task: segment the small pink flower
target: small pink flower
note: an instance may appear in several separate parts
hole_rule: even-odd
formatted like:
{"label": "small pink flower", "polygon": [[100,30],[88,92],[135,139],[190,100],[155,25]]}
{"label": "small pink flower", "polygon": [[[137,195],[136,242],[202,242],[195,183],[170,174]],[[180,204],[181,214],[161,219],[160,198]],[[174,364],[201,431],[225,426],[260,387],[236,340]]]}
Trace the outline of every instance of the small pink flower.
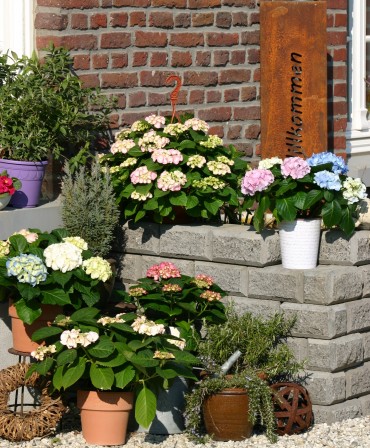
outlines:
{"label": "small pink flower", "polygon": [[254,170],[247,171],[242,181],[241,190],[243,194],[252,196],[258,191],[262,191],[266,189],[269,185],[273,183],[275,178],[270,170],[264,169],[252,169]]}
{"label": "small pink flower", "polygon": [[180,271],[179,270],[173,263],[169,262],[163,262],[158,265],[154,265],[149,268],[146,275],[149,278],[153,277],[155,281],[157,281],[161,279],[159,278],[166,279],[180,277],[181,277]]}
{"label": "small pink flower", "polygon": [[311,171],[311,169],[307,162],[303,159],[299,157],[292,157],[290,158],[286,158],[283,162],[281,166],[281,171],[284,177],[290,176],[294,179],[300,179],[302,178]]}
{"label": "small pink flower", "polygon": [[213,301],[217,301],[221,300],[221,295],[220,293],[208,290],[207,290],[200,295],[200,297],[210,302]]}
{"label": "small pink flower", "polygon": [[134,184],[140,183],[141,184],[148,184],[152,182],[152,181],[156,179],[157,175],[155,172],[151,171],[150,172],[146,166],[140,166],[140,167],[133,171],[130,175],[131,182]]}

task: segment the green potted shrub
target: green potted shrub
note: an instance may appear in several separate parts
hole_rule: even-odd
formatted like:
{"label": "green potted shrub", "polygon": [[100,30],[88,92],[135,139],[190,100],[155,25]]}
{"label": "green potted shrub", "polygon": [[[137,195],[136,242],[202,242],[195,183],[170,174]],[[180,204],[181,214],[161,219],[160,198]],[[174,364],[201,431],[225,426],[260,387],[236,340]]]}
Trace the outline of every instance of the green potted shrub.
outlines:
{"label": "green potted shrub", "polygon": [[[146,428],[155,416],[158,391],[168,388],[172,381],[179,375],[189,378],[195,378],[191,367],[199,362],[186,348],[182,350],[173,343],[177,339],[167,333],[164,324],[157,324],[149,319],[144,314],[128,313],[120,313],[115,316],[104,316],[97,308],[82,308],[69,316],[61,315],[48,327],[43,328],[34,333],[33,340],[45,340],[47,344],[37,348],[31,355],[38,361],[32,365],[28,373],[35,371],[51,379],[51,388],[64,391],[77,390],[77,404],[81,410],[82,432],[87,442],[97,444],[124,444],[127,421],[127,412],[124,422],[117,422],[118,412],[110,412],[106,420],[99,410],[109,410],[109,403],[113,404],[113,411],[117,411],[120,400],[127,397],[131,406],[135,400],[135,420]],[[91,396],[98,400],[98,408],[92,412]],[[93,429],[88,428],[88,418],[93,415]],[[108,439],[118,430],[121,434],[114,439]],[[117,395],[122,398],[112,398],[113,394]]]}
{"label": "green potted shrub", "polygon": [[[251,435],[254,424],[258,421],[265,429],[267,437],[272,441],[276,441],[274,410],[270,385],[274,381],[291,378],[303,369],[303,364],[295,361],[293,354],[285,342],[294,324],[294,319],[286,319],[281,313],[265,319],[248,313],[239,314],[232,304],[226,309],[227,321],[221,325],[205,325],[204,329],[205,337],[198,343],[197,351],[203,370],[202,378],[186,397],[186,412],[187,430],[190,435],[198,438],[202,438],[202,415],[207,431],[217,440],[241,440]],[[222,411],[222,406],[227,406],[227,412]]]}
{"label": "green potted shrub", "polygon": [[[23,352],[30,352],[36,345],[30,341],[30,336],[36,328],[46,324],[39,317],[45,318],[46,311],[51,311],[55,315],[63,309],[78,309],[84,306],[105,305],[105,298],[102,294],[102,287],[113,275],[110,263],[101,257],[95,255],[89,250],[86,242],[80,236],[70,236],[65,229],[56,229],[51,232],[42,232],[37,229],[23,229],[11,236],[0,244],[0,288],[5,289],[7,297],[11,299],[9,310],[12,317],[13,348]],[[16,337],[15,328],[21,331],[20,340]]]}
{"label": "green potted shrub", "polygon": [[170,118],[152,114],[132,124],[130,128],[123,130],[116,134],[116,140],[111,147],[109,153],[101,156],[101,163],[111,174],[115,190],[125,218],[137,221],[146,218],[160,223],[165,220],[172,223],[182,211],[181,221],[198,219],[203,220],[220,220],[220,209],[233,223],[245,208],[239,199],[240,182],[248,165],[232,145],[226,147],[218,136],[208,134],[209,126],[206,122],[186,114],[181,116],[178,123],[171,123]]}
{"label": "green potted shrub", "polygon": [[[30,57],[18,57],[15,53],[0,56],[0,151],[0,169],[7,169],[9,173],[24,166],[33,172],[34,178],[33,185],[36,179],[42,180],[49,155],[52,154],[53,159],[58,159],[62,156],[68,158],[91,148],[99,138],[109,140],[109,122],[108,117],[112,104],[107,102],[96,89],[83,88],[81,80],[72,72],[73,60],[67,50],[50,46],[43,61],[39,60],[35,53]],[[12,200],[12,205],[18,207],[37,205],[40,192],[39,188],[27,198],[25,194],[17,193]],[[32,183],[23,183],[23,190]]]}

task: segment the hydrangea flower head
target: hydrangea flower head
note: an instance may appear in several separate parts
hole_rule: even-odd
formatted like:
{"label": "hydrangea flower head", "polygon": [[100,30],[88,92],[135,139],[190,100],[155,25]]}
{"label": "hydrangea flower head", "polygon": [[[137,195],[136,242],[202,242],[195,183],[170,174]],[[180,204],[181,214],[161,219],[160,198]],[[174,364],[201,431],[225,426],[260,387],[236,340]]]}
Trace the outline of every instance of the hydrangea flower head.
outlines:
{"label": "hydrangea flower head", "polygon": [[262,159],[259,163],[258,168],[261,169],[269,169],[278,164],[281,165],[283,161],[281,158],[277,157],[274,157],[270,158]]}
{"label": "hydrangea flower head", "polygon": [[157,181],[157,186],[160,190],[165,191],[180,191],[183,185],[185,185],[187,181],[186,175],[179,171],[180,170],[170,171],[163,171],[159,177]]}
{"label": "hydrangea flower head", "polygon": [[252,169],[254,170],[247,171],[242,181],[241,190],[243,194],[252,196],[258,191],[264,191],[267,187],[273,183],[275,179],[271,171],[266,169]]}
{"label": "hydrangea flower head", "polygon": [[106,282],[112,275],[112,270],[110,265],[108,261],[99,256],[95,256],[83,261],[82,266],[86,274],[90,275],[92,279],[97,279],[101,281]]}
{"label": "hydrangea flower head", "polygon": [[300,179],[302,178],[311,171],[309,164],[303,159],[299,157],[289,157],[284,159],[283,163],[281,165],[281,171],[284,177],[290,176],[294,179]]}
{"label": "hydrangea flower head", "polygon": [[120,153],[125,154],[131,149],[135,146],[135,142],[131,139],[126,139],[122,140],[118,140],[113,143],[109,151],[113,154]]}
{"label": "hydrangea flower head", "polygon": [[78,236],[74,236],[76,237],[67,237],[63,238],[63,239],[64,242],[68,242],[75,245],[78,249],[82,250],[86,250],[88,249],[88,245],[86,241],[82,238]]}
{"label": "hydrangea flower head", "polygon": [[317,153],[312,155],[311,157],[307,159],[307,163],[311,166],[316,166],[332,162],[333,166],[331,171],[336,174],[345,174],[348,172],[348,168],[343,158],[335,155],[329,152],[323,152]]}
{"label": "hydrangea flower head", "polygon": [[181,275],[180,271],[173,263],[169,262],[161,262],[160,264],[151,266],[147,271],[146,276],[146,277],[150,278],[154,278],[155,282],[161,279],[178,278],[182,276]]}
{"label": "hydrangea flower head", "polygon": [[136,169],[130,174],[131,182],[134,184],[149,184],[154,180],[155,180],[157,176],[156,172],[152,171],[149,171],[147,167],[145,166],[141,166]]}
{"label": "hydrangea flower head", "polygon": [[187,129],[191,128],[195,131],[202,131],[206,134],[207,134],[209,129],[209,125],[204,121],[200,119],[196,118],[193,118],[186,120],[184,124]]}
{"label": "hydrangea flower head", "polygon": [[64,273],[68,271],[71,271],[81,266],[83,261],[82,258],[82,250],[77,247],[74,244],[67,242],[52,244],[44,250],[45,263],[47,267],[49,267],[54,270],[59,270]]}
{"label": "hydrangea flower head", "polygon": [[151,124],[157,129],[163,128],[165,124],[165,117],[158,115],[152,114],[146,117],[145,116],[145,121],[146,121]]}
{"label": "hydrangea flower head", "polygon": [[21,235],[25,237],[28,243],[32,243],[38,240],[38,234],[34,232],[32,232],[27,229],[22,229],[18,231],[13,233],[13,235]]}
{"label": "hydrangea flower head", "polygon": [[326,170],[325,170],[315,173],[314,178],[314,182],[321,188],[338,191],[341,189],[342,185],[339,175]]}
{"label": "hydrangea flower head", "polygon": [[47,269],[42,260],[38,256],[31,254],[21,254],[21,255],[13,257],[7,260],[6,264],[7,272],[7,276],[15,276],[20,283],[27,283],[34,287],[41,282],[46,280],[48,274]]}
{"label": "hydrangea flower head", "polygon": [[367,196],[366,190],[366,186],[362,182],[360,178],[353,178],[349,177],[343,182],[343,186],[344,190],[343,193],[343,197],[351,204],[355,203],[366,198]]}

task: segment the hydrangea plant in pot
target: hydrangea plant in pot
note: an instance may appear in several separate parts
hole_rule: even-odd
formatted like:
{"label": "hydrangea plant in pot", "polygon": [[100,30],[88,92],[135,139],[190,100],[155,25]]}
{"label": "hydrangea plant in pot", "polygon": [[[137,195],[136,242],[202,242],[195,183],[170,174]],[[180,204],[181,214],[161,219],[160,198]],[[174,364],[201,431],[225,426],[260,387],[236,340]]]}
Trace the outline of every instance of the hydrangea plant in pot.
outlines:
{"label": "hydrangea plant in pot", "polygon": [[[359,178],[354,179],[347,175],[348,169],[344,159],[328,152],[315,154],[307,160],[297,157],[290,157],[283,160],[276,157],[260,160],[258,168],[246,172],[243,180],[241,189],[246,198],[247,208],[257,203],[253,219],[253,225],[258,232],[262,230],[264,223],[264,214],[269,211],[280,225],[281,245],[283,260],[283,266],[289,268],[312,268],[316,266],[318,252],[321,220],[326,228],[339,227],[348,237],[354,232],[356,219],[356,211],[360,200],[366,198],[366,187]],[[302,229],[303,238],[299,238],[296,231]],[[285,238],[291,236],[295,237],[290,244],[290,238],[285,245]],[[307,230],[307,226],[312,227],[312,232]],[[293,253],[291,259],[286,258],[289,254]]]}
{"label": "hydrangea plant in pot", "polygon": [[137,121],[129,128],[117,133],[115,143],[111,146],[110,153],[101,157],[101,162],[111,173],[118,200],[121,205],[125,218],[137,221],[144,218],[154,219],[158,223],[165,219],[173,221],[179,208],[192,219],[210,220],[219,217],[221,207],[227,216],[232,220],[245,209],[239,200],[239,184],[247,166],[233,146],[224,147],[222,139],[215,135],[208,135],[209,125],[202,120],[186,115],[181,116],[179,123],[171,123],[170,118],[152,114],[141,120]]}
{"label": "hydrangea plant in pot", "polygon": [[[128,410],[134,404],[136,421],[147,428],[155,415],[158,391],[167,388],[178,375],[194,378],[191,367],[199,362],[187,349],[180,350],[173,342],[177,339],[165,333],[165,326],[152,321],[142,314],[131,313],[121,313],[114,316],[103,316],[97,308],[82,308],[69,316],[59,315],[51,325],[34,332],[33,340],[45,340],[47,344],[39,347],[31,355],[39,361],[30,368],[28,375],[35,371],[50,378],[52,387],[59,390],[77,390],[77,404],[81,408],[82,428],[83,434],[87,442],[97,444],[124,444],[127,422],[127,411],[124,423],[116,421],[119,415],[117,403],[124,397],[129,401]],[[99,401],[98,409],[91,413],[92,396]],[[106,418],[97,411],[110,409],[113,403],[113,408]],[[88,428],[88,419],[93,413],[93,428]],[[118,394],[121,398],[112,398],[113,393]]]}
{"label": "hydrangea plant in pot", "polygon": [[22,331],[25,340],[13,340],[15,350],[29,352],[36,346],[28,338],[37,327],[45,325],[40,318],[43,313],[45,319],[46,311],[52,309],[55,313],[61,311],[60,307],[76,309],[86,306],[102,305],[105,299],[102,295],[102,286],[113,274],[109,263],[101,257],[94,256],[83,239],[77,236],[69,236],[65,229],[56,229],[51,232],[43,232],[37,229],[24,229],[11,236],[0,244],[0,287],[5,289],[7,295],[11,300],[9,312],[16,320],[12,323],[13,339],[15,327]]}

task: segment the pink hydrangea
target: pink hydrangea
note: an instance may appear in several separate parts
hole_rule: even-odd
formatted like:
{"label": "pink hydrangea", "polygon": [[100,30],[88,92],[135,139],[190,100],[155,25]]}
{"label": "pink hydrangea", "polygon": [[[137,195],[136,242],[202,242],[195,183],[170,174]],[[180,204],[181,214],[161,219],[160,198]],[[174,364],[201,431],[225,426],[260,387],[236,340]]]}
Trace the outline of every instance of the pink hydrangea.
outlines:
{"label": "pink hydrangea", "polygon": [[270,170],[264,169],[252,169],[254,170],[247,171],[242,181],[241,190],[243,194],[252,196],[258,191],[262,191],[266,189],[269,185],[273,183],[275,178]]}
{"label": "pink hydrangea", "polygon": [[179,270],[173,263],[169,262],[161,262],[160,264],[151,266],[147,271],[146,276],[149,278],[154,278],[155,282],[161,279],[167,279],[172,278],[181,277],[180,271]]}
{"label": "pink hydrangea", "polygon": [[153,152],[151,156],[152,160],[159,163],[163,164],[167,164],[172,163],[176,165],[180,163],[183,159],[183,157],[179,150],[171,149],[158,149]]}
{"label": "pink hydrangea", "polygon": [[291,158],[286,158],[283,162],[281,166],[281,171],[284,177],[290,176],[294,179],[300,179],[302,178],[311,171],[311,169],[307,162],[303,159],[299,157],[289,157]]}
{"label": "pink hydrangea", "polygon": [[133,171],[130,175],[131,182],[134,184],[140,183],[141,184],[148,184],[152,182],[152,181],[156,179],[157,175],[155,172],[151,171],[150,172],[146,166],[140,166],[140,167]]}

